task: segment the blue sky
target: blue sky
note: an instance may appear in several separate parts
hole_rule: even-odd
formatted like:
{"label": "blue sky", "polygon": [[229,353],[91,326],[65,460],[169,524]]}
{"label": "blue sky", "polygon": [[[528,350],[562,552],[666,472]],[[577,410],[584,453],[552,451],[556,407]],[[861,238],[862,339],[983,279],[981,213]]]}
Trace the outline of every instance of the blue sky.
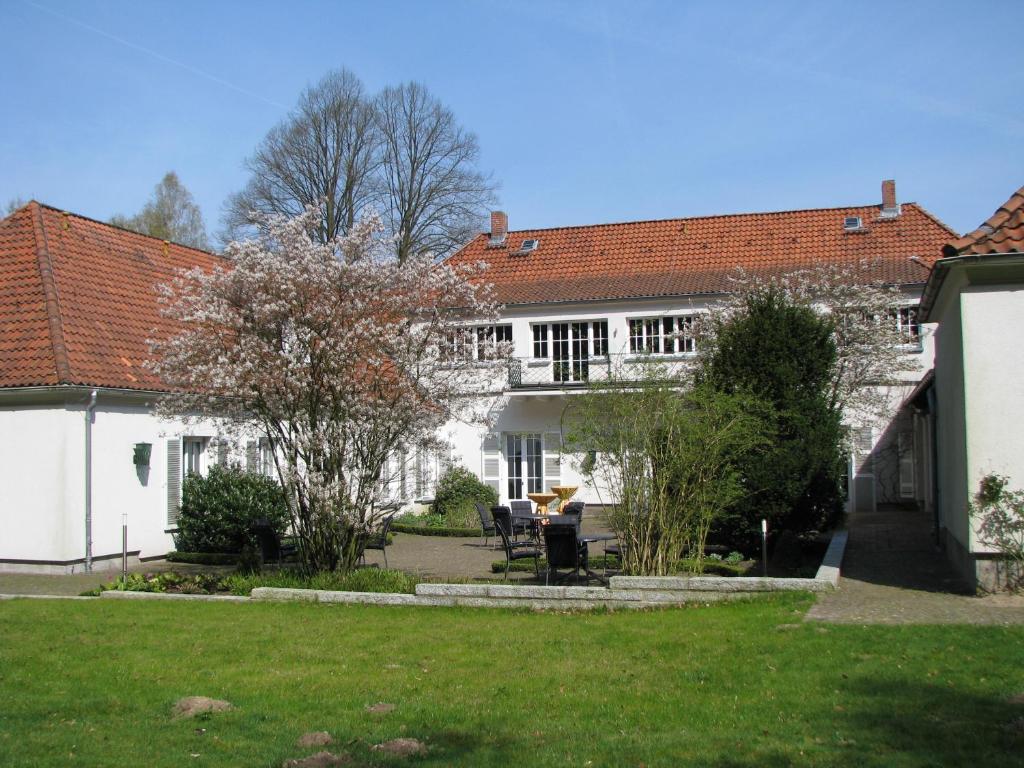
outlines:
{"label": "blue sky", "polygon": [[301,90],[334,67],[351,68],[371,91],[412,78],[425,83],[481,141],[483,168],[493,173],[512,229],[722,213],[875,203],[883,178],[896,178],[899,199],[918,201],[958,231],[972,230],[1024,183],[1024,50],[1020,45],[1024,2],[704,2],[276,2],[0,0],[0,205],[19,195],[101,219],[138,210],[166,170],[175,169],[201,205],[211,233],[218,228],[223,200],[246,181],[242,162],[269,128],[286,116]]}

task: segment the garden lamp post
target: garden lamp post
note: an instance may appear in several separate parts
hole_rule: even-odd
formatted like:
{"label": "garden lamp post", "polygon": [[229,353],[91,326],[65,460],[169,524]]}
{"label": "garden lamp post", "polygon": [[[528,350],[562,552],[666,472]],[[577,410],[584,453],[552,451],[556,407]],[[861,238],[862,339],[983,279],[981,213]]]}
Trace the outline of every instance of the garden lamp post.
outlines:
{"label": "garden lamp post", "polygon": [[762,541],[762,570],[763,576],[767,576],[767,532],[768,528],[766,519],[762,519],[761,523]]}

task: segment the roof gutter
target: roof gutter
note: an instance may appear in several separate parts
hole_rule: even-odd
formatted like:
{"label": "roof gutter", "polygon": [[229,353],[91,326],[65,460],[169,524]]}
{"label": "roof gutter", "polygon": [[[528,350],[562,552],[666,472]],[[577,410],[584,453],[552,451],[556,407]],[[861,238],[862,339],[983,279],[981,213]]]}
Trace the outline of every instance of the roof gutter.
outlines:
{"label": "roof gutter", "polygon": [[1003,263],[1024,263],[1024,254],[1017,252],[1008,253],[966,254],[946,257],[938,260],[934,263],[931,274],[925,286],[920,305],[920,317],[922,322],[933,322],[931,315],[936,300],[944,283],[950,268],[962,264],[979,264],[987,262],[996,261]]}

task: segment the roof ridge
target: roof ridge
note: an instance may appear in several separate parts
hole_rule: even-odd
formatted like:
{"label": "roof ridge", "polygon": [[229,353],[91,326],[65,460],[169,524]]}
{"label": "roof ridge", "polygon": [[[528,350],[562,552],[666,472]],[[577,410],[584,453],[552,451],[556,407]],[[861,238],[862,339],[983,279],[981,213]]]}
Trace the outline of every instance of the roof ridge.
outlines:
{"label": "roof ridge", "polygon": [[43,203],[33,199],[28,205],[34,204],[52,211],[121,231],[129,234],[163,243],[169,243],[178,247],[227,260],[224,255],[178,242],[161,238],[144,233],[107,221],[102,221],[98,219]]}
{"label": "roof ridge", "polygon": [[902,205],[908,206],[912,206],[932,221],[947,231],[956,238],[960,236],[958,232],[948,225],[937,216],[920,204],[915,202],[909,202]]}
{"label": "roof ridge", "polygon": [[[627,220],[611,222],[522,229],[508,231],[508,235],[518,234],[526,232],[539,232],[574,229],[590,229],[594,228],[675,222],[757,216],[770,216],[801,213],[814,213],[858,209],[880,209],[880,204],[866,204],[862,205],[832,206],[816,208],[785,209],[765,211],[738,212],[697,216],[672,217],[657,219]],[[914,206],[923,211],[925,210],[915,202],[909,201],[900,205],[905,206]],[[951,229],[933,216],[927,214],[946,229]],[[473,237],[488,236],[488,232],[482,232]]]}
{"label": "roof ridge", "polygon": [[49,254],[47,238],[41,210],[42,206],[37,201],[31,201],[29,205],[32,214],[37,263],[44,294],[48,325],[56,375],[60,384],[70,382],[72,378],[65,340],[59,299],[53,269],[52,259]]}

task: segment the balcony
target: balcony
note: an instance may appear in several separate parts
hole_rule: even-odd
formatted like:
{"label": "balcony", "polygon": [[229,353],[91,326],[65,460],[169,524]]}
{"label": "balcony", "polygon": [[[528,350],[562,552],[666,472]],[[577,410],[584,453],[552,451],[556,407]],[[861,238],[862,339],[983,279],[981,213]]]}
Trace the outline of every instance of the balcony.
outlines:
{"label": "balcony", "polygon": [[566,390],[581,389],[595,383],[614,382],[636,382],[655,379],[665,380],[683,374],[694,355],[682,355],[610,354],[606,356],[556,361],[530,358],[510,358],[508,362],[507,383],[506,390]]}

